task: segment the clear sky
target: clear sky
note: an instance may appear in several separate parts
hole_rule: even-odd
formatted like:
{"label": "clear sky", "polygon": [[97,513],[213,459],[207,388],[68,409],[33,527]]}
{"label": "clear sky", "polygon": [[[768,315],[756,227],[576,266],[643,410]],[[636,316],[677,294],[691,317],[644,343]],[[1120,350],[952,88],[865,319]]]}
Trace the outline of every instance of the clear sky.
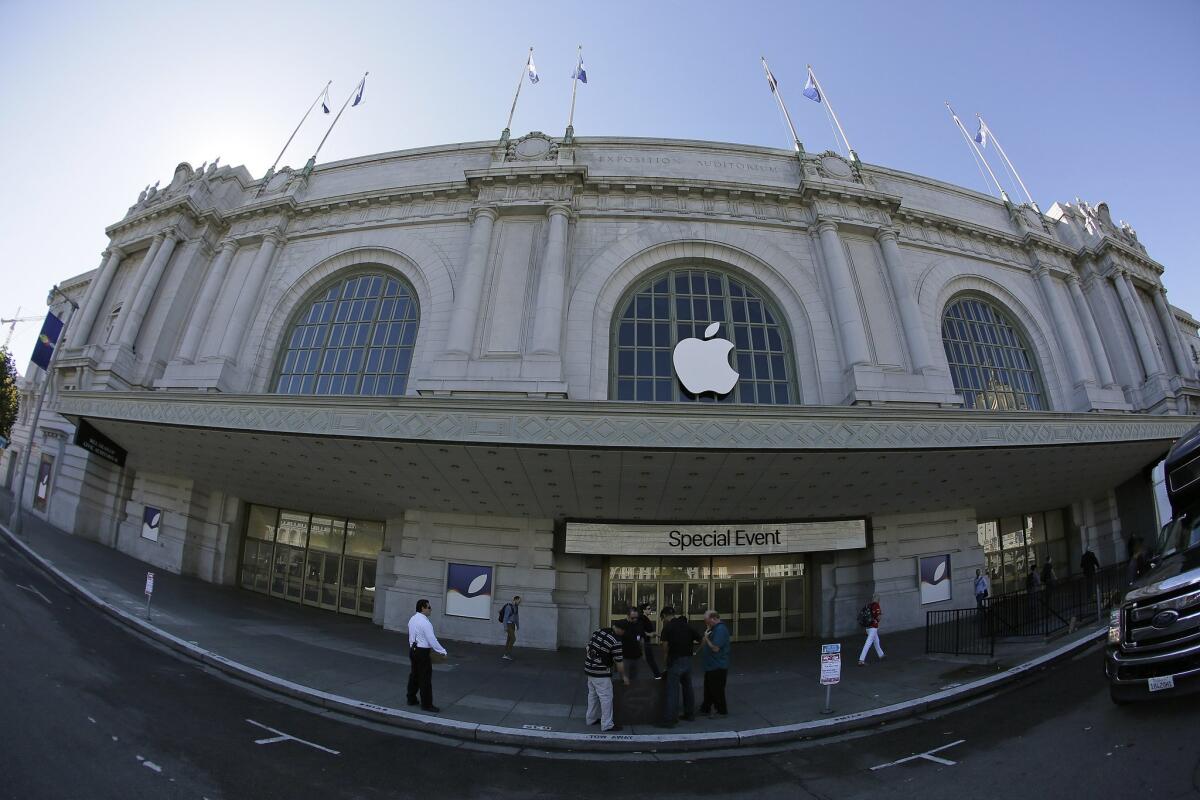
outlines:
{"label": "clear sky", "polygon": [[[983,112],[1043,210],[1056,201],[1108,201],[1114,217],[1129,221],[1165,272],[1170,302],[1200,314],[1200,228],[1191,202],[1200,183],[1196,144],[1200,123],[1200,2],[852,2],[444,2],[128,2],[0,2],[0,173],[1,317],[44,315],[46,292],[53,283],[99,266],[107,226],[119,220],[147,183],[169,183],[175,164],[214,159],[263,174],[318,89],[330,78],[338,105],[370,69],[363,106],[348,110],[321,154],[321,162],[412,147],[495,138],[502,129],[526,50],[532,44],[542,81],[524,86],[513,126],[514,137],[534,129],[560,135],[566,123],[576,46],[582,43],[590,83],[579,88],[576,134],[675,137],[787,147],[790,143],[757,61],[766,55],[809,152],[838,146],[820,106],[802,97],[805,63],[812,63],[861,159],[982,190],[987,188],[942,103],[950,99],[965,122]],[[282,163],[302,166],[332,117],[316,117],[300,134]],[[39,324],[18,325],[11,347],[22,366],[30,355]]]}

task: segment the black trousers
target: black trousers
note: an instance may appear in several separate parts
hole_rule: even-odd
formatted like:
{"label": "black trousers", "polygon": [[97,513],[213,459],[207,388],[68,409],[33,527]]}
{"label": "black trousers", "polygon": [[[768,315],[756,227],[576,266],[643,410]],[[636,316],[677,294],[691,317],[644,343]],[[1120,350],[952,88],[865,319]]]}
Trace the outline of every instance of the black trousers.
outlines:
{"label": "black trousers", "polygon": [[717,712],[723,715],[728,713],[726,698],[727,669],[705,670],[703,685],[703,698],[700,708],[701,713],[708,713],[711,709],[715,708]]}
{"label": "black trousers", "polygon": [[418,701],[418,691],[420,694],[420,705],[424,708],[433,707],[431,648],[410,647],[410,673],[407,686],[407,699],[410,704]]}

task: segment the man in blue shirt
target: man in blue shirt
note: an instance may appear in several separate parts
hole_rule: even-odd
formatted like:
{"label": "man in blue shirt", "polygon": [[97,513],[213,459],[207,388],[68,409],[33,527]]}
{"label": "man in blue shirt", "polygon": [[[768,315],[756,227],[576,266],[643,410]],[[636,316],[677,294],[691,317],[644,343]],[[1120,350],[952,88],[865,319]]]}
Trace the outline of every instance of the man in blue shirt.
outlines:
{"label": "man in blue shirt", "polygon": [[498,619],[505,629],[506,635],[506,642],[501,659],[512,661],[512,652],[519,628],[519,607],[521,600],[520,595],[515,595],[511,602],[505,604],[502,608]]}
{"label": "man in blue shirt", "polygon": [[705,613],[704,622],[707,629],[702,640],[701,654],[704,673],[703,696],[700,711],[712,717],[715,713],[723,716],[728,714],[726,699],[726,686],[731,646],[731,635],[727,627],[720,619],[720,614],[712,609]]}

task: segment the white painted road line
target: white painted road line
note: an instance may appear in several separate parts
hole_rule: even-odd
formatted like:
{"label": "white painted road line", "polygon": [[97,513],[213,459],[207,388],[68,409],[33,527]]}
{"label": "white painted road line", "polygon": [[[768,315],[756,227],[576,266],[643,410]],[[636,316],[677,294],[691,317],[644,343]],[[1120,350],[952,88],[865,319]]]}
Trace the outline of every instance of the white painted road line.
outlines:
{"label": "white painted road line", "polygon": [[19,588],[32,593],[36,595],[48,604],[53,605],[52,601],[35,588],[19,584],[15,584],[17,588]]}
{"label": "white painted road line", "polygon": [[276,735],[271,737],[255,740],[255,743],[260,745],[292,740],[334,755],[340,755],[339,751],[334,750],[290,735],[283,732],[247,718],[245,721],[251,724],[264,729]]}
{"label": "white painted road line", "polygon": [[955,766],[957,762],[932,755],[934,753],[938,752],[965,742],[964,738],[931,750],[923,753],[917,754],[895,761],[871,767],[870,769],[873,771],[905,763],[917,759],[924,759],[947,766]]}

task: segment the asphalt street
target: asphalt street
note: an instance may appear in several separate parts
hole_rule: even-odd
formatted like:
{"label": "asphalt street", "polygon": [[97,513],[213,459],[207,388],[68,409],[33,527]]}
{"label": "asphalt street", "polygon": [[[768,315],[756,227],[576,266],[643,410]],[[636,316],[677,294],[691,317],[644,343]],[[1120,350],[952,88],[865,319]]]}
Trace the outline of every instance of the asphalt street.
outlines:
{"label": "asphalt street", "polygon": [[1096,648],[1042,672],[1020,685],[964,707],[862,733],[736,756],[645,753],[627,756],[530,753],[500,748],[482,749],[414,734],[405,734],[311,710],[232,683],[143,640],[66,593],[4,541],[0,553],[0,793],[5,798],[351,798],[713,797],[802,798],[909,797],[933,798],[1142,797],[1200,797],[1200,697],[1118,708],[1109,702]]}

